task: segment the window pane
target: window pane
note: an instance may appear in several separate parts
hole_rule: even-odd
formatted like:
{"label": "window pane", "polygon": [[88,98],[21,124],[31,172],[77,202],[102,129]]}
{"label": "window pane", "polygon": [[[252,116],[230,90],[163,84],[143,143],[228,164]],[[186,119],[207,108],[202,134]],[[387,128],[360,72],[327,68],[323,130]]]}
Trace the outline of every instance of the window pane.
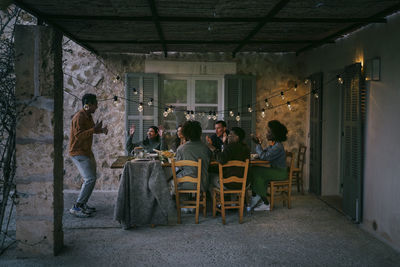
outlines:
{"label": "window pane", "polygon": [[[215,121],[212,117],[211,119],[208,118],[209,114],[210,111],[215,112],[217,112],[218,107],[196,107],[196,117],[195,119],[201,123],[201,126],[203,130],[214,130],[215,126],[214,125],[217,120],[219,120],[219,116]],[[217,114],[216,114],[217,116],[219,115]]]}
{"label": "window pane", "polygon": [[195,83],[195,103],[208,103],[217,104],[218,102],[218,81],[216,80],[196,80]]}
{"label": "window pane", "polygon": [[165,103],[186,103],[187,101],[187,81],[185,80],[164,80],[162,95],[162,102]]}

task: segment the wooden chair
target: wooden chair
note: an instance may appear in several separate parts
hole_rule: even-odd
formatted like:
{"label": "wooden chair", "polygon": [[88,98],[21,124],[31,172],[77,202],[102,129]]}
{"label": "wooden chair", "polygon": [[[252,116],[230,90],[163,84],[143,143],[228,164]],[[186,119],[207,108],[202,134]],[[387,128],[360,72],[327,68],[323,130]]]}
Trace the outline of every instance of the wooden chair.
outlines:
{"label": "wooden chair", "polygon": [[[203,216],[206,217],[206,192],[201,192],[200,188],[201,182],[201,164],[202,162],[200,158],[197,162],[195,161],[186,160],[176,161],[173,158],[171,164],[172,170],[176,196],[177,216],[177,221],[179,225],[181,222],[181,208],[195,208],[195,223],[198,224],[199,222],[199,208],[202,204],[203,212]],[[197,177],[185,176],[177,178],[176,173],[176,167],[182,167],[187,166],[197,167]],[[179,189],[179,184],[186,182],[192,183],[196,184],[196,189]],[[195,200],[180,200],[180,196],[183,194],[195,194]]]}
{"label": "wooden chair", "polygon": [[[222,223],[226,225],[225,212],[226,209],[239,209],[239,223],[242,223],[243,219],[243,215],[245,196],[246,186],[249,164],[248,158],[245,162],[236,160],[230,161],[223,165],[219,163],[219,176],[220,188],[214,188],[212,193],[213,203],[213,217],[215,217],[217,211],[221,213],[222,219]],[[240,167],[244,168],[243,177],[232,176],[224,178],[223,175],[223,169],[227,167]],[[231,190],[233,189],[226,189],[224,186],[230,183],[241,183],[241,189]],[[224,201],[226,195],[238,196],[237,200]],[[217,206],[220,205],[220,207]]]}
{"label": "wooden chair", "polygon": [[300,192],[300,186],[301,188],[301,192],[304,196],[303,176],[303,171],[305,160],[305,158],[307,147],[301,144],[300,143],[299,148],[297,162],[297,167],[294,167],[293,172],[293,179],[297,186],[297,191]]}
{"label": "wooden chair", "polygon": [[291,195],[292,181],[294,165],[294,160],[293,153],[291,152],[286,152],[286,159],[288,163],[289,161],[289,170],[288,179],[283,181],[271,181],[269,187],[270,191],[269,198],[270,206],[270,210],[271,212],[274,206],[276,200],[283,200],[283,205],[285,205],[285,203],[286,199],[288,203],[287,205],[289,210],[291,207]]}

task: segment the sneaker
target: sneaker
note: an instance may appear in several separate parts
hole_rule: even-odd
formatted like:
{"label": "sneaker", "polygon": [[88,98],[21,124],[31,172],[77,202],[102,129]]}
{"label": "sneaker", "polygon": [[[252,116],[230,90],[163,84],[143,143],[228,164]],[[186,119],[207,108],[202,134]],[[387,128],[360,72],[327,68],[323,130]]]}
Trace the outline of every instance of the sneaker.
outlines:
{"label": "sneaker", "polygon": [[88,213],[89,214],[95,212],[96,212],[96,208],[90,206],[85,203],[86,204],[84,204],[80,207],[82,208],[84,213]]}
{"label": "sneaker", "polygon": [[254,211],[269,211],[270,209],[270,205],[268,204],[267,206],[263,201],[260,205],[254,208]]}
{"label": "sneaker", "polygon": [[90,217],[90,215],[86,213],[85,213],[83,209],[78,207],[75,205],[69,210],[70,214],[74,215],[75,217],[82,218],[86,218]]}
{"label": "sneaker", "polygon": [[250,207],[252,208],[256,206],[261,199],[262,198],[258,195],[254,196],[251,198],[251,203]]}

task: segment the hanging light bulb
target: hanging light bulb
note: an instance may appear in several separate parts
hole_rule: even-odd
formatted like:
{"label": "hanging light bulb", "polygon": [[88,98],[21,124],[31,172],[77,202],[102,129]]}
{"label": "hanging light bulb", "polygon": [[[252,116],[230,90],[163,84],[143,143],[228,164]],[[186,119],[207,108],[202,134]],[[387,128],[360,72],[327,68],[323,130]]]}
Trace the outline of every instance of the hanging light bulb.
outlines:
{"label": "hanging light bulb", "polygon": [[113,77],[113,83],[118,83],[120,80],[121,79],[119,75],[117,75]]}
{"label": "hanging light bulb", "polygon": [[249,103],[248,108],[248,112],[252,113],[251,112],[253,111]]}
{"label": "hanging light bulb", "polygon": [[189,113],[191,113],[191,119],[194,120],[195,119],[195,115],[193,110]]}
{"label": "hanging light bulb", "polygon": [[212,26],[210,22],[208,25],[208,31],[212,32],[210,31],[212,31]]}
{"label": "hanging light bulb", "polygon": [[240,112],[238,112],[236,117],[236,121],[239,122],[240,120]]}
{"label": "hanging light bulb", "polygon": [[144,103],[140,102],[138,107],[138,111],[141,112],[143,111],[143,104]]}
{"label": "hanging light bulb", "polygon": [[185,116],[186,120],[190,120],[191,116],[190,115],[190,111],[187,111],[187,114]]}
{"label": "hanging light bulb", "polygon": [[215,110],[213,113],[212,119],[215,120],[217,119],[217,116]]}
{"label": "hanging light bulb", "polygon": [[136,88],[131,89],[133,90],[133,94],[136,95],[138,94],[138,92]]}
{"label": "hanging light bulb", "polygon": [[268,108],[270,105],[267,98],[265,100],[265,106]]}
{"label": "hanging light bulb", "polygon": [[212,117],[212,111],[209,111],[209,115],[208,113],[207,118],[209,121]]}
{"label": "hanging light bulb", "polygon": [[261,116],[263,118],[265,118],[265,109],[262,109]]}
{"label": "hanging light bulb", "polygon": [[280,93],[282,100],[286,99],[285,98],[284,93],[282,90]]}
{"label": "hanging light bulb", "polygon": [[295,93],[297,91],[297,87],[298,87],[297,83],[295,83],[294,88]]}
{"label": "hanging light bulb", "polygon": [[119,105],[118,96],[114,95],[113,97],[113,101],[114,105],[118,107]]}
{"label": "hanging light bulb", "polygon": [[149,106],[153,105],[153,98],[150,98],[149,102],[148,103]]}
{"label": "hanging light bulb", "polygon": [[337,75],[338,82],[339,84],[343,84],[343,78],[339,75]]}
{"label": "hanging light bulb", "polygon": [[167,110],[168,110],[166,107],[164,113],[163,111],[163,116],[166,118],[168,115],[169,114]]}
{"label": "hanging light bulb", "polygon": [[292,107],[289,101],[288,100],[287,105],[289,110],[291,111],[292,109]]}
{"label": "hanging light bulb", "polygon": [[231,110],[230,109],[229,114],[232,118],[234,115],[233,111]]}
{"label": "hanging light bulb", "polygon": [[308,84],[310,80],[307,78],[306,80],[305,78],[304,84],[307,85]]}

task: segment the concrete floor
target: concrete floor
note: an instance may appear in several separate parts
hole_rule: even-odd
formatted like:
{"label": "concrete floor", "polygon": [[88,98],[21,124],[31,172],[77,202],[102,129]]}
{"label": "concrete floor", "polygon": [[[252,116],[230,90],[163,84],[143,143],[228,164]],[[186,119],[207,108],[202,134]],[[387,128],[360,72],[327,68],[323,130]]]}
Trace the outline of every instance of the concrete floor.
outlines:
{"label": "concrete floor", "polygon": [[169,226],[141,227],[130,230],[122,230],[117,222],[112,221],[113,207],[116,193],[95,192],[92,197],[92,203],[99,209],[95,217],[86,219],[77,219],[66,213],[77,193],[65,192],[65,211],[64,222],[65,248],[61,254],[55,257],[33,258],[24,258],[14,246],[9,249],[0,257],[0,266],[109,266],[113,265],[146,266],[162,265],[166,266],[187,265],[202,266],[206,265],[221,266],[266,266],[270,265],[287,266],[299,265],[308,266],[400,266],[400,254],[347,220],[344,216],[313,196],[294,195],[292,209],[283,208],[280,203],[273,212],[256,212],[246,215],[243,224],[238,224],[237,212],[228,212],[227,225],[222,225],[220,217],[212,218],[211,214],[206,218],[200,217],[200,224],[194,224],[194,215],[184,215],[182,225],[177,225],[174,217]]}

